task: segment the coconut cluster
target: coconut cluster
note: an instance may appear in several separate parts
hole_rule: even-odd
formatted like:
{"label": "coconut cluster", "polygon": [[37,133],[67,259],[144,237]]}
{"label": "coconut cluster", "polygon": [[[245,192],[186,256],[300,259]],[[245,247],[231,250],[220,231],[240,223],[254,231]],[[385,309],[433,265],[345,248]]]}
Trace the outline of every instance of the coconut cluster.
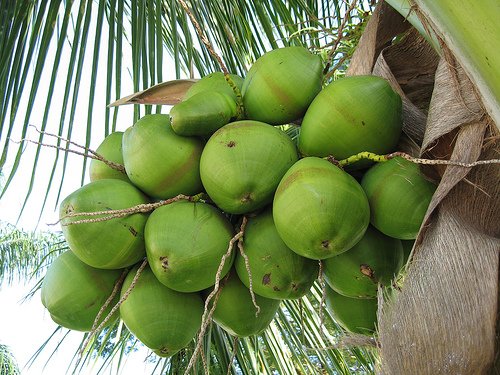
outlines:
{"label": "coconut cluster", "polygon": [[[341,160],[362,151],[384,154],[395,151],[401,134],[401,98],[382,77],[364,76],[342,78],[322,88],[323,66],[321,58],[302,47],[286,47],[264,54],[251,68],[245,78],[213,73],[196,82],[169,114],[146,115],[125,131],[109,134],[96,151],[109,161],[123,165],[126,173],[116,171],[103,162],[93,160],[90,166],[91,182],[66,197],[59,208],[62,228],[70,250],[56,259],[47,272],[42,287],[42,301],[55,322],[70,329],[90,331],[98,314],[123,272],[127,272],[120,295],[126,297],[116,314],[139,340],[160,356],[170,356],[189,344],[201,326],[205,299],[220,278],[221,288],[212,320],[234,336],[257,335],[270,324],[282,300],[304,297],[318,277],[320,260],[327,283],[326,305],[338,323],[353,332],[372,334],[375,328],[377,286],[389,284],[404,262],[403,243],[415,238],[435,187],[421,176],[418,166],[399,157],[373,166],[363,161],[345,170],[328,160]],[[290,123],[301,121],[299,138],[290,138],[284,130]],[[246,225],[241,239],[235,237],[244,216]],[[135,274],[146,257],[148,264],[137,279]],[[78,213],[95,213],[82,220]]]}

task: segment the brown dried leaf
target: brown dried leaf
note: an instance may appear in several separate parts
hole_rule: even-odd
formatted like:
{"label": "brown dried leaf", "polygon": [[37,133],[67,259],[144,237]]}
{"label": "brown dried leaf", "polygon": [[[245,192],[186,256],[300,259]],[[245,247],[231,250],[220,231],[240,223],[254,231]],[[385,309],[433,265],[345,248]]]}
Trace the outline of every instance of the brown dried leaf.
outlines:
{"label": "brown dried leaf", "polygon": [[145,90],[122,98],[108,105],[110,107],[112,107],[129,104],[169,105],[174,105],[180,102],[191,86],[199,80],[195,79],[180,79],[160,83]]}

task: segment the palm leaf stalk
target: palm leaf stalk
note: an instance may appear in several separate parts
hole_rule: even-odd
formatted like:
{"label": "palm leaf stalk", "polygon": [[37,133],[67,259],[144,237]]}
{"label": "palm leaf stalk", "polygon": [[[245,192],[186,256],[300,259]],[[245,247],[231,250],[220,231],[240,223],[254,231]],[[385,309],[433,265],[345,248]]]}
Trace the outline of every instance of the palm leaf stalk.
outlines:
{"label": "palm leaf stalk", "polygon": [[498,73],[498,66],[500,66],[500,50],[498,46],[498,35],[500,35],[500,27],[496,15],[500,10],[500,4],[495,0],[487,0],[482,2],[480,7],[474,1],[462,0],[457,1],[447,0],[442,1],[422,0],[386,0],[389,4],[412,23],[426,38],[441,55],[446,56],[447,50],[451,51],[454,57],[466,72],[476,87],[481,97],[486,110],[496,123],[497,128],[500,128],[500,77]]}

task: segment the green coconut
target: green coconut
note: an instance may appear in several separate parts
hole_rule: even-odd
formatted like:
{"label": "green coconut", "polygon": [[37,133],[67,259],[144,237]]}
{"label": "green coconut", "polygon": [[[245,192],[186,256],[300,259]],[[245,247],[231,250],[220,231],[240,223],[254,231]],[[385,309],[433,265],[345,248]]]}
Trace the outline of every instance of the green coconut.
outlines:
{"label": "green coconut", "polygon": [[326,307],[336,322],[349,332],[367,335],[373,335],[376,329],[377,315],[377,298],[367,299],[352,298],[344,296],[336,292],[328,286],[326,286]]}
{"label": "green coconut", "polygon": [[242,337],[252,336],[258,334],[267,328],[274,317],[280,304],[280,300],[266,298],[255,294],[255,299],[257,304],[260,308],[260,312],[256,315],[256,308],[253,304],[249,290],[240,280],[234,270],[230,272],[228,279],[223,280],[223,285],[213,315],[213,320],[221,327],[233,336]]}
{"label": "green coconut", "polygon": [[324,276],[330,287],[338,293],[348,297],[359,298],[376,298],[379,284],[384,285],[390,285],[394,277],[403,265],[403,249],[401,240],[386,236],[371,226],[369,226],[362,239],[353,247],[347,251],[341,254],[328,259],[324,260],[323,265]]}
{"label": "green coconut", "polygon": [[[108,135],[101,143],[96,150],[96,153],[100,155],[105,159],[120,165],[123,165],[122,144],[123,132],[116,131]],[[94,181],[102,179],[118,179],[130,182],[128,176],[124,173],[112,168],[105,163],[96,159],[92,159],[89,166],[90,181]]]}
{"label": "green coconut", "polygon": [[[217,92],[228,95],[236,102],[237,97],[232,88],[226,80],[225,75],[221,72],[214,72],[203,77],[193,85],[189,89],[184,96],[182,100],[187,100],[199,93],[208,91],[213,92]],[[237,75],[233,74],[228,74],[233,82],[240,91],[242,90],[243,82],[243,78]]]}
{"label": "green coconut", "polygon": [[202,189],[199,171],[199,162],[203,145],[202,141],[196,138],[178,136],[172,129],[169,116],[161,114],[145,115],[123,134],[123,152],[124,164],[128,177],[134,184],[151,197],[162,199],[171,198],[179,194],[193,195],[199,193]]}
{"label": "green coconut", "polygon": [[261,122],[248,120],[234,122],[224,126],[214,133],[207,143],[202,154],[200,164],[200,172],[203,185],[210,197],[223,211],[234,214],[240,214],[250,212],[263,207],[272,201],[275,190],[280,180],[290,166],[296,162],[298,158],[296,147],[291,139],[281,130]]}
{"label": "green coconut", "polygon": [[[68,329],[80,331],[90,331],[97,316],[102,307],[113,292],[114,287],[122,272],[121,270],[103,270],[92,267],[79,260],[72,251],[66,251],[57,257],[51,264],[46,273],[41,286],[41,300],[54,322]],[[117,302],[119,298],[118,294],[102,313],[101,318],[98,322],[99,325]],[[108,320],[107,325],[113,323],[118,316],[117,312]]]}
{"label": "green coconut", "polygon": [[[318,275],[319,267],[318,262],[301,256],[289,249],[279,235],[275,227],[271,209],[267,210],[248,220],[244,236],[244,251],[247,256],[252,277],[252,288],[255,293],[264,297],[275,299],[296,299],[305,295],[310,289]],[[249,275],[245,263],[245,258],[238,253],[235,260],[235,269],[240,279],[246,287],[250,288]]]}
{"label": "green coconut", "polygon": [[402,101],[400,96],[394,91],[386,80],[376,76],[350,76],[334,81],[319,93],[309,107],[302,121],[299,139],[299,150],[305,156],[312,156],[323,157],[331,155],[340,160],[363,151],[367,151],[379,154],[384,154],[394,151],[401,135],[402,125]]}
{"label": "green coconut", "polygon": [[[204,309],[203,299],[199,293],[183,293],[172,290],[159,282],[154,275],[150,268],[146,266],[140,275],[135,285],[127,298],[120,307],[120,315],[123,321],[132,334],[138,338],[143,344],[160,357],[170,357],[189,344],[201,326],[201,319]],[[134,267],[129,273],[122,286],[121,297],[128,290],[137,272],[138,267]]]}
{"label": "green coconut", "polygon": [[221,127],[235,120],[237,115],[237,109],[235,100],[226,94],[213,91],[203,91],[175,105],[170,111],[171,122],[172,128],[176,134],[183,136],[208,136],[212,134]]}
{"label": "green coconut", "polygon": [[280,236],[288,247],[301,256],[313,259],[325,259],[339,254],[351,248],[362,238],[369,223],[370,212],[367,198],[358,182],[351,176],[326,160],[314,157],[308,157],[300,160],[289,169],[282,179],[276,191],[273,203],[273,215],[276,228]]}
{"label": "green coconut", "polygon": [[119,218],[115,218],[102,221],[70,224],[79,220],[95,220],[108,215],[65,217],[69,214],[116,210],[129,208],[141,204],[148,203],[148,198],[139,190],[129,183],[116,179],[105,179],[95,181],[83,186],[64,199],[60,206],[59,215],[62,225],[63,234],[71,249],[79,259],[93,267],[105,269],[115,269],[124,268],[134,264],[145,256],[144,237],[143,233],[147,218],[146,214],[138,213]]}
{"label": "green coconut", "polygon": [[[150,216],[146,224],[145,233],[146,250],[149,263],[153,272],[160,282],[172,289],[183,292],[189,292],[200,291],[214,285],[217,271],[223,256],[227,251],[231,239],[233,235],[233,229],[229,221],[217,208],[205,203],[196,203],[185,201],[179,201],[156,209]],[[222,270],[221,277],[225,275],[231,267],[234,258],[229,258]]]}
{"label": "green coconut", "polygon": [[404,240],[415,239],[419,230],[426,212],[436,188],[434,184],[426,179],[421,173],[418,165],[402,158],[398,157],[385,162],[379,163],[370,168],[363,177],[361,184],[369,200],[371,211],[371,224],[386,235]]}
{"label": "green coconut", "polygon": [[320,56],[312,54],[305,47],[293,46],[273,50],[264,54],[253,64],[245,78],[242,90],[245,112],[248,119],[260,121],[275,125],[286,124],[301,118],[314,98],[321,90],[323,75],[323,64]]}

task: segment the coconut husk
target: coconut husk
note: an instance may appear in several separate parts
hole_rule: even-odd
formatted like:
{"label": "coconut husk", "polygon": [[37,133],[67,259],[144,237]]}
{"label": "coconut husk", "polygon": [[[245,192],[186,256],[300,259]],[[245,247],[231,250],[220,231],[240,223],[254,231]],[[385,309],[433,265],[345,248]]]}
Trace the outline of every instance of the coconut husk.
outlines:
{"label": "coconut husk", "polygon": [[[498,297],[500,234],[500,193],[498,184],[500,173],[498,163],[470,168],[454,166],[427,167],[422,171],[439,183],[414,247],[402,290],[394,290],[390,301],[383,303],[378,326],[381,361],[377,372],[385,374],[478,374],[490,372],[494,364]],[[399,20],[395,17],[380,16],[390,11],[385,3],[381,2],[367,26],[359,47],[359,53],[354,55],[350,75],[365,74],[371,65],[371,73],[385,77],[403,98],[403,131],[419,147],[418,154],[435,159],[442,158],[468,162],[484,159],[498,158],[498,130],[484,110],[474,86],[448,50],[441,59],[414,30],[410,30],[399,42],[381,49],[389,36],[379,30],[402,30],[393,24],[387,24],[388,19]]]}

